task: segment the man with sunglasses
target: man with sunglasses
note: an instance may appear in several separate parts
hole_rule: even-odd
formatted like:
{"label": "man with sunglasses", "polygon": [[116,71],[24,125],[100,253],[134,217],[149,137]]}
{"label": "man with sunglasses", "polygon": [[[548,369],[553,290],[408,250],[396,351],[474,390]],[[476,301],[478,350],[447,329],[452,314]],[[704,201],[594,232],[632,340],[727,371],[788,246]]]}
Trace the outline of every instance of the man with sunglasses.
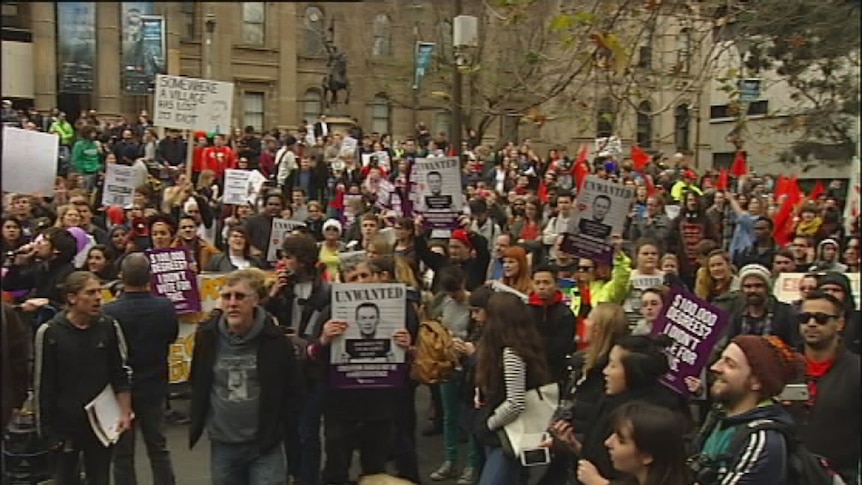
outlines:
{"label": "man with sunglasses", "polygon": [[842,344],[842,332],[846,323],[844,315],[844,302],[821,288],[808,295],[802,304],[802,310],[798,316],[799,331],[803,339],[806,362],[806,380],[809,392],[809,400],[803,403],[793,403],[790,408],[800,426],[802,441],[810,451],[826,458],[834,469],[847,484],[856,484],[860,450],[860,417],[858,410],[862,404],[860,362],[859,356],[847,351]]}

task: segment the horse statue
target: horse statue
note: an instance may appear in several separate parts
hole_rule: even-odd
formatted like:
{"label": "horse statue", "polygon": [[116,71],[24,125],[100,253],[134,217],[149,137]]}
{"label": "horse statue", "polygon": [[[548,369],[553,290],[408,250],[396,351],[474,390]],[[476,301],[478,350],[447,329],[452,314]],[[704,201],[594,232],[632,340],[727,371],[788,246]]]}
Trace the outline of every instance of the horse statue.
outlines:
{"label": "horse statue", "polygon": [[323,79],[322,85],[323,91],[323,99],[326,107],[334,106],[338,106],[338,95],[339,91],[344,91],[346,95],[344,104],[349,104],[350,96],[350,92],[349,83],[346,76],[347,60],[345,54],[338,52],[334,45],[328,43],[327,50],[329,53],[329,58],[327,65],[329,72]]}

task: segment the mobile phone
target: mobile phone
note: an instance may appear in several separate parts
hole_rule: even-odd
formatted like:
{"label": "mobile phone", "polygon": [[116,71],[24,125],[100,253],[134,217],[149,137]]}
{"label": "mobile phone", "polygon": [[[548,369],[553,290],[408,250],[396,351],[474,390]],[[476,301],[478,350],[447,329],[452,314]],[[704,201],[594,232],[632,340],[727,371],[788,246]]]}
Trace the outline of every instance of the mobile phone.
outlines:
{"label": "mobile phone", "polygon": [[788,384],[776,398],[779,401],[791,401],[795,402],[800,401],[808,401],[810,397],[807,384]]}
{"label": "mobile phone", "polygon": [[551,463],[549,448],[539,447],[537,448],[523,449],[520,454],[521,464],[526,467],[545,465]]}

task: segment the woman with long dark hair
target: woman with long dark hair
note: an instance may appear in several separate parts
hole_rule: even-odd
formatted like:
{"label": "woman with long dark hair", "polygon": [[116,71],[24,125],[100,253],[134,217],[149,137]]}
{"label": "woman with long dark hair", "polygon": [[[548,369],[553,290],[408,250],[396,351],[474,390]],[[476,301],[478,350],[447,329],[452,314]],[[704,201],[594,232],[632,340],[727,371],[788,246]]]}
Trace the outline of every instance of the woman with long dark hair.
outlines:
{"label": "woman with long dark hair", "polygon": [[505,454],[497,435],[505,426],[517,419],[524,409],[527,391],[541,386],[550,381],[550,374],[544,353],[542,340],[525,304],[521,299],[511,293],[496,293],[488,300],[487,317],[479,343],[476,373],[476,403],[479,410],[475,424],[479,440],[486,446],[486,459],[479,481],[479,485],[515,485],[519,483],[521,468],[519,462]]}
{"label": "woman with long dark hair", "polygon": [[27,242],[23,232],[23,228],[20,221],[13,216],[3,216],[2,221],[2,238],[0,238],[0,250],[4,255],[9,252],[17,250]]}

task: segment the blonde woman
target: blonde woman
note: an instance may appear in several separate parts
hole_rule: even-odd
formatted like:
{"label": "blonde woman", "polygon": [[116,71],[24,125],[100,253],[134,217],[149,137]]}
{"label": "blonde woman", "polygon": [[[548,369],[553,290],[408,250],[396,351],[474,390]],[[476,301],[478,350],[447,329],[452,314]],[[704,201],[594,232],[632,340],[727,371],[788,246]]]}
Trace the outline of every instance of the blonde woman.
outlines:
{"label": "blonde woman", "polygon": [[81,223],[81,216],[79,210],[73,205],[67,204],[59,207],[57,213],[57,218],[55,223],[55,227],[67,229],[73,227],[79,227]]}
{"label": "blonde woman", "polygon": [[[611,350],[618,340],[629,333],[628,319],[621,305],[604,301],[593,307],[585,322],[587,347],[574,355],[570,367],[572,371],[561,389],[561,400],[567,400],[571,403],[568,409],[577,434],[587,433],[592,424],[591,419],[597,412],[597,406],[605,392],[605,381],[603,370],[608,361]],[[566,483],[565,477],[571,465],[570,458],[561,453],[552,462],[541,483]]]}

